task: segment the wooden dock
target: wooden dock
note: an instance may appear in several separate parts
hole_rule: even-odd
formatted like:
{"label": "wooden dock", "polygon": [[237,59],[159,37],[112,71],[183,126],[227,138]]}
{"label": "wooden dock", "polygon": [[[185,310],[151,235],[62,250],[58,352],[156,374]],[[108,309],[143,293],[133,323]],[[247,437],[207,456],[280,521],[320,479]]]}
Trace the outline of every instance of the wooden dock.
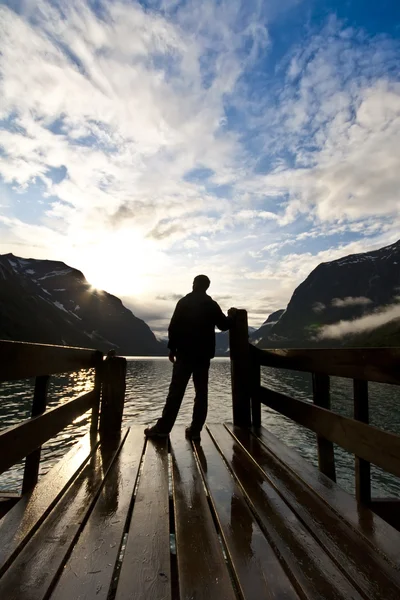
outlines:
{"label": "wooden dock", "polygon": [[[0,473],[26,456],[22,497],[9,499],[0,522],[0,600],[262,600],[266,599],[337,600],[400,600],[400,564],[399,499],[380,500],[371,497],[370,462],[400,477],[400,437],[368,425],[368,381],[400,384],[400,350],[291,350],[261,351],[248,344],[245,311],[241,311],[231,337],[233,424],[208,424],[199,443],[186,440],[183,427],[176,426],[168,440],[146,440],[138,424],[121,429],[125,379],[125,361],[119,357],[106,360],[96,351],[0,341],[0,381],[36,376],[31,419],[0,432]],[[262,403],[316,433],[318,443],[319,471],[261,426]],[[52,470],[38,480],[41,445],[86,411],[91,410],[91,430]],[[263,365],[311,372],[314,394],[312,404],[261,387],[260,370]],[[48,378],[53,374],[82,368],[95,369],[94,390],[46,411]],[[329,377],[333,375],[354,379],[354,420],[330,411]],[[335,483],[334,443],[355,454],[356,494],[354,498]]]}
{"label": "wooden dock", "polygon": [[400,596],[400,534],[368,509],[360,510],[355,500],[265,430],[256,435],[229,425],[210,425],[198,444],[185,440],[183,427],[175,427],[170,441],[145,441],[142,428],[132,427],[111,443],[90,443],[89,435],[42,479],[31,494],[24,497],[0,522],[0,598],[7,600],[156,599],[232,600],[237,599],[374,599],[397,600]]}

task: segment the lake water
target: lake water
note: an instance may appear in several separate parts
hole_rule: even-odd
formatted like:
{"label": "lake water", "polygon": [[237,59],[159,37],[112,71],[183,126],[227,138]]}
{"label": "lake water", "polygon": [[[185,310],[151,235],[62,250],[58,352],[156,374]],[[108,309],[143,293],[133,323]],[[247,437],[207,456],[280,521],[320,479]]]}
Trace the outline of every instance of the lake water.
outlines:
{"label": "lake water", "polygon": [[[134,423],[144,425],[155,422],[161,412],[169,386],[172,366],[166,358],[128,358],[127,385],[124,419],[125,423]],[[315,465],[317,466],[316,435],[273,411],[263,407],[262,422],[265,427]],[[371,383],[369,387],[370,393],[370,424],[400,435],[400,387]],[[229,359],[217,358],[212,361],[210,374],[208,422],[232,421],[230,366]],[[33,393],[34,381],[0,383],[0,429],[13,425],[29,417]],[[311,400],[312,394],[311,375],[274,369],[262,368],[262,385],[303,400]],[[79,418],[56,437],[45,444],[42,452],[41,474],[45,473],[79,438],[87,433],[89,427],[90,413]],[[55,406],[72,397],[90,389],[93,384],[93,374],[81,371],[69,375],[53,377],[49,386],[48,406]],[[346,416],[352,416],[352,381],[340,378],[331,378],[332,410]],[[341,449],[335,446],[336,471],[338,483],[348,491],[354,493],[354,457]],[[382,472],[379,468],[372,467],[372,490],[374,496],[387,497],[400,497],[400,479]],[[0,490],[20,491],[23,471],[23,462],[0,476]],[[190,382],[176,423],[190,424],[194,393],[193,384]]]}

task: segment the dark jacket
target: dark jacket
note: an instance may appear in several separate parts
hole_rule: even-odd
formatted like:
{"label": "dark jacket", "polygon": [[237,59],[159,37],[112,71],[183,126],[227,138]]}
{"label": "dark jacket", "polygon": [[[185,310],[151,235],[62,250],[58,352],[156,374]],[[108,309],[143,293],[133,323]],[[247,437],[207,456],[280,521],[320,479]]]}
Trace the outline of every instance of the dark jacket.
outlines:
{"label": "dark jacket", "polygon": [[168,347],[173,353],[192,358],[213,358],[215,354],[215,326],[224,331],[229,329],[232,321],[229,317],[225,316],[217,302],[210,297],[205,292],[193,291],[178,301],[168,329],[169,339]]}

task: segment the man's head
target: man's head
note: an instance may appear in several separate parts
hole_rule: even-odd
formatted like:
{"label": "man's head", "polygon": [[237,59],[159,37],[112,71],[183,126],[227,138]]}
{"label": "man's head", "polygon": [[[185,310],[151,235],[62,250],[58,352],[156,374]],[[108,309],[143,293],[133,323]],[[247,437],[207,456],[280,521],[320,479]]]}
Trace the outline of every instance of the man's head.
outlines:
{"label": "man's head", "polygon": [[199,275],[194,278],[193,285],[193,291],[197,291],[204,292],[209,288],[210,284],[210,279],[205,275]]}

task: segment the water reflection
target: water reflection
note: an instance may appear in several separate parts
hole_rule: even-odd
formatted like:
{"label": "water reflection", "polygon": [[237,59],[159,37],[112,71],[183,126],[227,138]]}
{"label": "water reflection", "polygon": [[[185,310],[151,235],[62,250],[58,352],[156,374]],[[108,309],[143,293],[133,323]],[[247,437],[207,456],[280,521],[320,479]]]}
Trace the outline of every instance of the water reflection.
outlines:
{"label": "water reflection", "polygon": [[[136,358],[128,360],[126,398],[123,422],[143,425],[154,422],[160,416],[169,387],[172,366],[167,359]],[[314,434],[273,411],[263,406],[262,424],[281,440],[300,452],[302,456],[317,466],[316,441]],[[215,359],[211,365],[210,373],[208,422],[232,421],[230,364],[228,359]],[[378,384],[369,384],[370,396],[370,419],[372,424],[400,435],[400,387]],[[34,380],[0,384],[0,429],[13,425],[30,416],[34,385]],[[312,401],[312,375],[267,368],[262,368],[262,384],[275,390],[305,400]],[[56,437],[45,444],[42,455],[41,474],[45,473],[75,442],[89,430],[90,412],[79,418]],[[55,406],[79,394],[88,391],[93,385],[94,373],[80,372],[50,378],[48,407]],[[332,378],[331,383],[332,409],[345,416],[352,416],[352,380]],[[386,474],[376,467],[372,467],[372,486],[374,496],[400,496],[400,483],[398,478]],[[341,449],[335,447],[338,482],[349,491],[354,492],[354,457]],[[22,465],[16,465],[7,473],[0,476],[0,489],[19,490],[22,474]],[[177,421],[180,424],[190,424],[195,389],[190,381]]]}

